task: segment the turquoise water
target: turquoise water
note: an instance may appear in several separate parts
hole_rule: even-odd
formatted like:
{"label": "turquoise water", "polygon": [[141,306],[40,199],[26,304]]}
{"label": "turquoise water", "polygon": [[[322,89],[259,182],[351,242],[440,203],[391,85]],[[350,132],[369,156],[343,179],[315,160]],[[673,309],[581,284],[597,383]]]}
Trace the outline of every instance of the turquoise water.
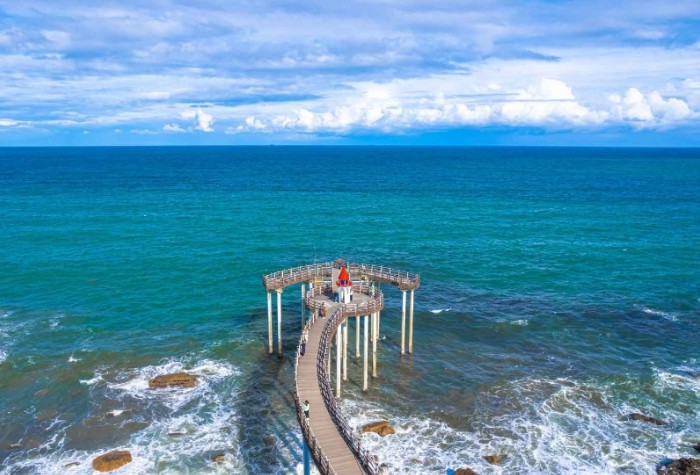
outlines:
{"label": "turquoise water", "polygon": [[[352,364],[342,406],[355,424],[387,417],[398,429],[395,437],[364,439],[394,473],[445,473],[446,469],[469,465],[481,473],[651,473],[660,457],[692,454],[689,442],[700,439],[700,152],[690,149],[386,148],[300,147],[194,148],[33,148],[0,150],[0,473],[62,473],[67,462],[80,462],[70,473],[91,473],[91,458],[113,448],[129,448],[135,459],[122,473],[296,473],[300,462],[299,437],[291,400],[293,370],[291,357],[299,329],[299,289],[291,288],[284,295],[285,359],[266,357],[266,299],[261,274],[288,267],[342,258],[397,267],[421,274],[423,284],[416,294],[415,355],[400,359],[400,292],[386,288],[387,308],[382,317],[379,374],[362,396],[359,364]],[[154,393],[146,389],[148,377],[183,368],[203,376],[195,390]],[[670,427],[649,426],[619,418],[632,411],[668,420]],[[505,455],[502,466],[487,465],[482,456],[497,453]],[[226,464],[213,466],[211,455],[226,453]]]}

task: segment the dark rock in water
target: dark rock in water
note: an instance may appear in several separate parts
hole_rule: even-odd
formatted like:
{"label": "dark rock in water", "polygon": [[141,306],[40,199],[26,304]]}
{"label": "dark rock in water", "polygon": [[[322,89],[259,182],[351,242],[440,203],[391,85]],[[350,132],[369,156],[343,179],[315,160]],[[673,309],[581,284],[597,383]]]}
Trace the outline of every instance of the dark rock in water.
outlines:
{"label": "dark rock in water", "polygon": [[673,460],[669,463],[661,465],[657,468],[657,473],[661,475],[700,475],[700,459],[684,458]]}
{"label": "dark rock in water", "polygon": [[693,447],[696,451],[700,452],[700,442],[699,442],[695,444],[694,443]]}
{"label": "dark rock in water", "polygon": [[502,461],[503,457],[503,455],[488,455],[483,458],[487,461],[492,464],[500,465]]}
{"label": "dark rock in water", "polygon": [[173,437],[183,436],[187,434],[186,432],[180,431],[174,431],[168,433],[168,436]]}
{"label": "dark rock in water", "polygon": [[92,467],[96,470],[102,472],[107,472],[115,470],[131,462],[132,461],[132,457],[129,451],[115,450],[99,456],[92,461]]}
{"label": "dark rock in water", "polygon": [[479,474],[470,468],[460,468],[455,471],[454,475],[477,475]]}
{"label": "dark rock in water", "polygon": [[225,457],[224,454],[217,454],[212,457],[212,461],[216,463],[222,463],[225,461]]}
{"label": "dark rock in water", "polygon": [[197,376],[182,372],[181,372],[157,376],[149,381],[149,388],[154,389],[172,387],[193,387],[196,385],[198,377]]}
{"label": "dark rock in water", "polygon": [[669,425],[668,422],[648,416],[638,413],[631,413],[623,417],[627,420],[632,420],[645,422],[661,426],[665,426]]}
{"label": "dark rock in water", "polygon": [[365,425],[361,427],[361,432],[373,432],[378,434],[383,437],[391,434],[395,434],[395,430],[391,427],[387,421],[380,421],[378,422],[370,423]]}
{"label": "dark rock in water", "polygon": [[80,465],[80,462],[77,462],[73,461],[75,462],[70,462],[65,464],[64,467],[65,468],[69,468],[76,467]]}
{"label": "dark rock in water", "polygon": [[276,438],[273,436],[267,435],[263,437],[263,441],[265,446],[270,447],[274,446],[276,443]]}

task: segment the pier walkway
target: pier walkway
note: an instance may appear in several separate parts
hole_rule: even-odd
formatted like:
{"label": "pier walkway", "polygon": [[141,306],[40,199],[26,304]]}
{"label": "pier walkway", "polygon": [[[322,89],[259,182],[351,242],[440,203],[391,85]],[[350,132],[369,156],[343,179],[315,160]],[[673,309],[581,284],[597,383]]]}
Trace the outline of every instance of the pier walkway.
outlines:
{"label": "pier walkway", "polygon": [[[374,354],[379,332],[379,314],[385,304],[383,294],[373,283],[387,282],[399,288],[403,293],[402,326],[402,354],[404,350],[404,340],[406,313],[406,292],[410,291],[410,311],[409,354],[412,350],[413,316],[413,292],[420,286],[420,279],[418,275],[381,266],[370,266],[362,264],[347,264],[352,275],[361,276],[361,282],[353,282],[353,298],[351,303],[337,303],[332,300],[332,285],[327,284],[333,277],[333,269],[347,265],[341,260],[332,263],[317,264],[290,269],[263,276],[263,282],[268,293],[268,312],[269,350],[272,355],[272,307],[271,291],[277,291],[278,349],[281,356],[281,294],[284,288],[293,284],[302,283],[303,305],[317,315],[322,303],[327,308],[326,318],[315,317],[308,320],[304,327],[308,332],[308,340],[304,357],[300,355],[300,345],[297,349],[295,361],[295,386],[294,397],[297,415],[306,446],[305,458],[310,455],[321,473],[348,475],[379,474],[378,460],[361,446],[360,436],[354,432],[339,409],[331,387],[331,346],[335,336],[337,393],[340,391],[341,363],[347,364],[347,322],[344,338],[341,325],[349,318],[356,317],[359,330],[360,321],[364,318],[364,389],[367,389],[368,336],[370,332]],[[310,416],[307,420],[303,413],[304,400],[309,400]],[[306,282],[313,283],[307,292],[304,286]],[[367,331],[370,318],[372,323],[371,332]],[[377,355],[373,354],[373,366]]]}

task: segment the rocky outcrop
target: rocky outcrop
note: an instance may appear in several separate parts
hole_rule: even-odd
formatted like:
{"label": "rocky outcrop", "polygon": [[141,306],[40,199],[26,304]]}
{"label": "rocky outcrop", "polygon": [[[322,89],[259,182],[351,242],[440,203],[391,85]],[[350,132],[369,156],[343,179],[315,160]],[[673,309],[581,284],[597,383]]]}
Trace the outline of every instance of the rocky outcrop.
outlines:
{"label": "rocky outcrop", "polygon": [[217,454],[212,457],[212,461],[216,463],[222,463],[225,461],[225,457],[224,454]]}
{"label": "rocky outcrop", "polygon": [[198,378],[197,376],[182,372],[181,372],[157,376],[149,381],[149,388],[154,389],[173,387],[193,387],[196,385]]}
{"label": "rocky outcrop", "polygon": [[657,473],[660,475],[700,475],[700,459],[684,458],[673,460],[668,463],[662,463],[657,469]]}
{"label": "rocky outcrop", "polygon": [[454,473],[454,475],[477,475],[479,474],[470,468],[459,468],[461,469],[457,469]]}
{"label": "rocky outcrop", "polygon": [[694,444],[693,447],[696,451],[700,452],[700,442],[698,442]]}
{"label": "rocky outcrop", "polygon": [[484,456],[484,458],[487,462],[491,464],[500,465],[503,459],[503,455],[486,455],[488,456]]}
{"label": "rocky outcrop", "polygon": [[661,426],[665,426],[669,425],[668,422],[655,418],[638,413],[631,413],[623,417],[623,419],[630,420],[640,421],[649,423]]}
{"label": "rocky outcrop", "polygon": [[364,425],[361,429],[362,433],[369,432],[373,432],[378,434],[383,437],[391,434],[395,434],[395,430],[391,427],[387,421],[378,421],[380,422],[375,422]]}
{"label": "rocky outcrop", "polygon": [[115,450],[99,456],[92,461],[92,468],[101,472],[107,472],[115,470],[131,462],[132,461],[132,457],[129,451]]}

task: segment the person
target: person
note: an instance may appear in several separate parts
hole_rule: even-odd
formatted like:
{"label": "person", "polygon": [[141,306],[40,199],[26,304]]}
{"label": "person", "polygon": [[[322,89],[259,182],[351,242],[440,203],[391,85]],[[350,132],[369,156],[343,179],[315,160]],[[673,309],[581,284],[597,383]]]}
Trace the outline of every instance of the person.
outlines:
{"label": "person", "polygon": [[321,318],[325,318],[326,314],[326,312],[325,301],[320,308],[320,314]]}
{"label": "person", "polygon": [[306,345],[308,340],[308,333],[306,328],[302,333],[301,346],[300,352],[301,356],[304,356],[305,354]]}
{"label": "person", "polygon": [[310,410],[310,405],[308,400],[305,400],[303,406],[303,411],[306,418],[309,418]]}

